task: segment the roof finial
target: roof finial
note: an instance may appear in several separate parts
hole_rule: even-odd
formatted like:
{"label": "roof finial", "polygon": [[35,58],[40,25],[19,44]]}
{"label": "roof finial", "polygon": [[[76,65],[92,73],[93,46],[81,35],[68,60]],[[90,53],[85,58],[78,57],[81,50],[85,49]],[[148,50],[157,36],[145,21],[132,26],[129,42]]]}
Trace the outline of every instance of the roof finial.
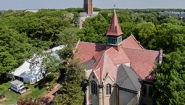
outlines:
{"label": "roof finial", "polygon": [[114,5],[114,11],[115,13],[115,9],[116,5],[114,3],[113,7]]}

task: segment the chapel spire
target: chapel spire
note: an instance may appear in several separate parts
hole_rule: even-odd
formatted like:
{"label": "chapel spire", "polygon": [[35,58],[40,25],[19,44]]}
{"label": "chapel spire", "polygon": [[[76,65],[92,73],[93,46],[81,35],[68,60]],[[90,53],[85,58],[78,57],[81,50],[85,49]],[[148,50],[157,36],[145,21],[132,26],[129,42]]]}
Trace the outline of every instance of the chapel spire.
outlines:
{"label": "chapel spire", "polygon": [[[106,34],[108,39],[107,44],[110,45],[119,46],[117,45],[121,44],[122,40],[122,34],[123,34],[120,26],[118,22],[118,20],[117,15],[115,10],[114,8],[114,13],[113,14],[111,23],[108,29],[107,34]],[[115,8],[115,5],[114,6]]]}
{"label": "chapel spire", "polygon": [[[115,10],[114,8],[114,13],[113,14],[111,23],[107,32],[107,35],[110,36],[119,36],[123,34],[120,26],[118,22],[117,15]],[[114,6],[115,6],[115,5],[114,4]]]}

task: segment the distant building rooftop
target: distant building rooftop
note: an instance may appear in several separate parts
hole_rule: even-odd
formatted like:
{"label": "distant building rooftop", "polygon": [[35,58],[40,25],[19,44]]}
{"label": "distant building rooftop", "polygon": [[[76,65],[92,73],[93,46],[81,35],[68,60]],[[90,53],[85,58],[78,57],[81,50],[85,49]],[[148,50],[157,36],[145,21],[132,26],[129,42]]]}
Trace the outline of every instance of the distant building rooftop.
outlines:
{"label": "distant building rooftop", "polygon": [[25,12],[30,12],[37,13],[39,11],[36,9],[27,9],[29,10],[25,10]]}
{"label": "distant building rooftop", "polygon": [[176,17],[181,18],[181,19],[185,17],[185,12],[183,11],[178,12],[174,11],[165,11],[163,12],[159,12],[159,15],[168,15],[170,17]]}

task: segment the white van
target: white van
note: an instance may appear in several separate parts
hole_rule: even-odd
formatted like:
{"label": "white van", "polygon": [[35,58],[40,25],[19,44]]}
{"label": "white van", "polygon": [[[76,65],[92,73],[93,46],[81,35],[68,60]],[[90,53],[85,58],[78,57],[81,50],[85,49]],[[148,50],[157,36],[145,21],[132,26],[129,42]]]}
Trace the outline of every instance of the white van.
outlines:
{"label": "white van", "polygon": [[21,94],[24,94],[22,93],[26,92],[26,90],[24,86],[24,83],[18,80],[13,80],[15,81],[10,82],[10,88],[15,91]]}

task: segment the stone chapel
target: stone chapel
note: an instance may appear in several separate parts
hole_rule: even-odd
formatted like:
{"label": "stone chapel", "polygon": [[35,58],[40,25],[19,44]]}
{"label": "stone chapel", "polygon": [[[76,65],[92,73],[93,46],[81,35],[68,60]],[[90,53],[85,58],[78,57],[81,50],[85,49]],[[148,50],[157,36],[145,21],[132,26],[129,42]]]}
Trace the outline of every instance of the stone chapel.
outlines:
{"label": "stone chapel", "polygon": [[153,81],[155,77],[151,72],[155,66],[155,63],[161,63],[162,58],[162,51],[148,50],[144,48],[140,44],[133,35],[131,35],[122,41],[122,35],[123,33],[119,24],[117,16],[116,11],[114,11],[112,16],[112,20],[110,25],[106,34],[107,36],[107,44],[101,44],[86,42],[79,41],[77,44],[77,49],[75,54],[75,58],[80,58],[81,62],[86,68],[85,70],[88,83],[86,92],[85,97],[85,104],[88,105],[139,105],[137,104],[146,105],[152,105],[152,91]]}

